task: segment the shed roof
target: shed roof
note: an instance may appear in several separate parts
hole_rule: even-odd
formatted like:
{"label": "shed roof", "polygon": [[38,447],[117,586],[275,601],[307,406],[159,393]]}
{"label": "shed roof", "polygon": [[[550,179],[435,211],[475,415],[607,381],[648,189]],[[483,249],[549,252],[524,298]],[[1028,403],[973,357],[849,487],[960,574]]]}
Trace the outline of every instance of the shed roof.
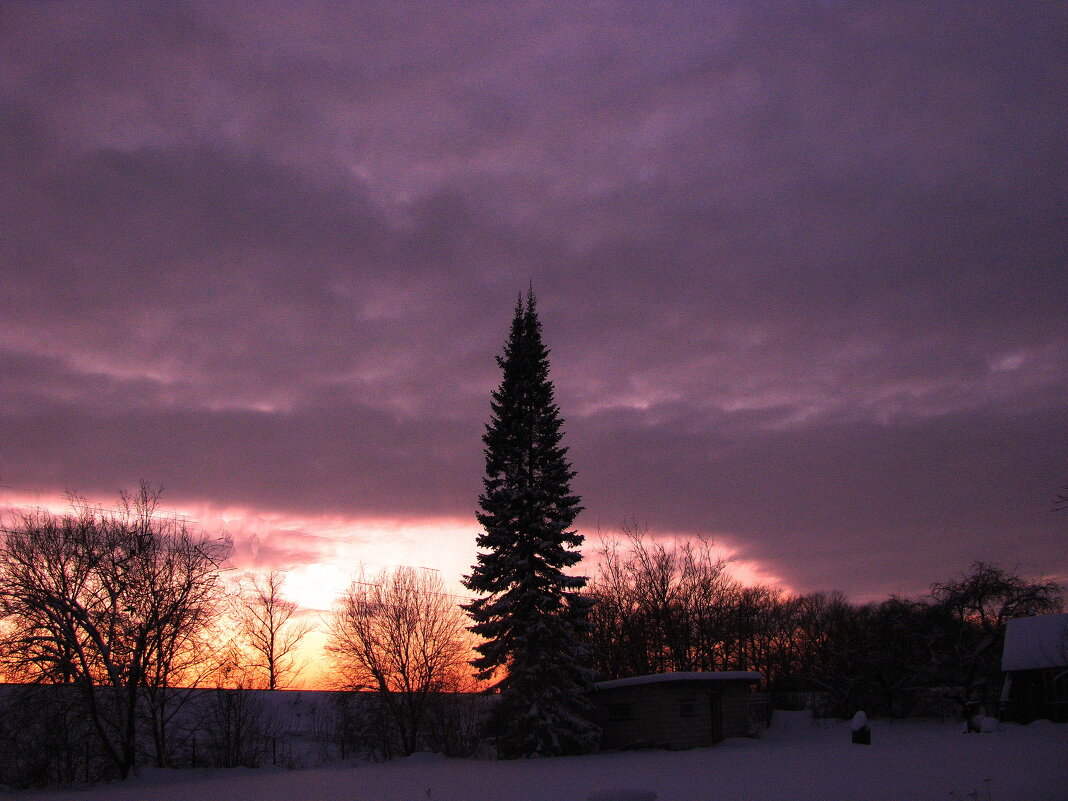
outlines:
{"label": "shed roof", "polygon": [[1002,660],[1002,671],[1042,669],[1068,666],[1068,613],[1059,613],[1012,619],[1007,622]]}
{"label": "shed roof", "polygon": [[666,682],[689,681],[737,681],[756,682],[761,680],[761,673],[753,671],[708,671],[706,672],[673,672],[653,674],[599,682],[594,685],[596,690],[603,690],[624,687]]}

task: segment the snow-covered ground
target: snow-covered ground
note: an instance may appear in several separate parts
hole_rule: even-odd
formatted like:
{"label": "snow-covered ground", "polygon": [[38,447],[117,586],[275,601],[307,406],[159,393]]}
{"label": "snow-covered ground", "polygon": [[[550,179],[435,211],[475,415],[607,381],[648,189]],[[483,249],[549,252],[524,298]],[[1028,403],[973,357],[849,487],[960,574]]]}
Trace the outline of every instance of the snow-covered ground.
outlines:
{"label": "snow-covered ground", "polygon": [[[11,797],[52,801],[347,801],[583,801],[589,798],[637,798],[640,790],[654,791],[660,801],[775,801],[929,801],[955,799],[983,801],[1066,801],[1068,797],[1068,725],[1039,721],[1027,726],[1006,724],[989,734],[963,734],[959,723],[931,721],[871,721],[871,746],[851,744],[851,722],[812,721],[788,712],[757,740],[733,739],[711,748],[680,752],[648,751],[608,753],[584,757],[513,761],[453,760],[425,754],[381,764],[348,762],[308,770],[147,771],[125,783],[62,791],[13,793]],[[622,789],[630,793],[603,793]]]}

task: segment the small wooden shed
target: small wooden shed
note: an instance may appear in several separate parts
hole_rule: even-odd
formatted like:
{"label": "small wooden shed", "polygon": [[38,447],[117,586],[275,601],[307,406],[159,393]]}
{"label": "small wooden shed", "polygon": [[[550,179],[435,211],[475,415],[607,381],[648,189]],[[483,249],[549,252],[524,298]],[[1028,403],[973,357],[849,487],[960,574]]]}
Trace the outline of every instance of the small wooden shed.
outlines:
{"label": "small wooden shed", "polygon": [[1039,718],[1044,718],[1060,722],[1068,722],[1068,612],[1012,619],[1007,622],[1001,669],[1007,674],[1002,693],[1003,718],[1023,723]]}
{"label": "small wooden shed", "polygon": [[727,737],[751,735],[750,704],[751,686],[762,678],[758,672],[730,671],[726,672],[681,672],[657,674],[600,682],[591,695],[595,708],[595,719],[602,729],[602,749],[653,747],[683,749],[712,745]]}

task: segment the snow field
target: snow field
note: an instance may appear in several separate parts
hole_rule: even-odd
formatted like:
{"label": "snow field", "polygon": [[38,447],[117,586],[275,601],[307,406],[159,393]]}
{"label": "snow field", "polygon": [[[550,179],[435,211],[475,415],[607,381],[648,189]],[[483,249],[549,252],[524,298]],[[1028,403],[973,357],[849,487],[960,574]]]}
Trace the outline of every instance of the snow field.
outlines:
{"label": "snow field", "polygon": [[146,771],[128,782],[76,790],[14,793],[9,797],[51,801],[443,801],[585,801],[591,798],[637,798],[655,791],[658,801],[944,801],[959,799],[982,801],[1065,801],[1068,797],[1068,726],[1038,721],[1028,726],[1004,724],[993,734],[962,734],[959,721],[871,721],[872,745],[852,745],[850,721],[809,721],[797,715],[785,725],[774,725],[755,740],[733,739],[711,748],[680,752],[650,751],[618,752],[579,757],[507,761],[453,760],[427,753],[386,763],[348,762],[309,770]]}

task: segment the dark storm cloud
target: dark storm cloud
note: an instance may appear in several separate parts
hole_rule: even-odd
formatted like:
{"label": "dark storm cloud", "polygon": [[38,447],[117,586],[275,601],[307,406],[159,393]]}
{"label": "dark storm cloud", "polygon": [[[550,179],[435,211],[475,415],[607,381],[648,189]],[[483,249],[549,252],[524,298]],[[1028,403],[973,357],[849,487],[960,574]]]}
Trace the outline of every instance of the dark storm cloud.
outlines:
{"label": "dark storm cloud", "polygon": [[[465,439],[478,441],[478,420],[450,424],[439,419],[401,421],[369,407],[345,401],[338,404],[315,404],[293,413],[192,409],[94,410],[92,418],[82,404],[40,405],[28,414],[7,414],[5,458],[10,468],[3,478],[11,484],[25,486],[43,471],[82,493],[108,493],[145,475],[166,476],[168,493],[183,498],[211,498],[306,514],[352,509],[371,517],[427,516],[465,512],[464,493],[478,483],[477,458],[445,447]],[[334,476],[345,476],[343,490]]]}
{"label": "dark storm cloud", "polygon": [[142,477],[166,484],[173,501],[384,517],[470,516],[478,487],[481,430],[514,295],[534,280],[590,527],[638,515],[656,529],[715,534],[801,588],[912,590],[984,557],[1064,576],[1063,522],[1045,510],[1065,476],[1068,253],[1065,10],[1046,3],[782,4],[770,10],[746,3],[410,6],[26,3],[0,9],[0,293],[1,478],[12,487],[109,493]]}
{"label": "dark storm cloud", "polygon": [[974,414],[951,414],[894,426],[862,421],[812,423],[769,429],[756,419],[742,424],[719,418],[709,434],[706,419],[672,417],[642,430],[642,417],[585,428],[573,451],[577,456],[612,435],[609,451],[580,481],[583,487],[610,487],[614,506],[660,526],[685,532],[723,534],[721,541],[760,561],[770,571],[804,587],[847,587],[876,598],[931,583],[957,563],[987,558],[1036,574],[1050,569],[1050,557],[1060,551],[1064,533],[1049,511],[1049,488],[1061,479],[1064,437],[1068,416],[1064,411],[1040,416],[1005,409]]}

